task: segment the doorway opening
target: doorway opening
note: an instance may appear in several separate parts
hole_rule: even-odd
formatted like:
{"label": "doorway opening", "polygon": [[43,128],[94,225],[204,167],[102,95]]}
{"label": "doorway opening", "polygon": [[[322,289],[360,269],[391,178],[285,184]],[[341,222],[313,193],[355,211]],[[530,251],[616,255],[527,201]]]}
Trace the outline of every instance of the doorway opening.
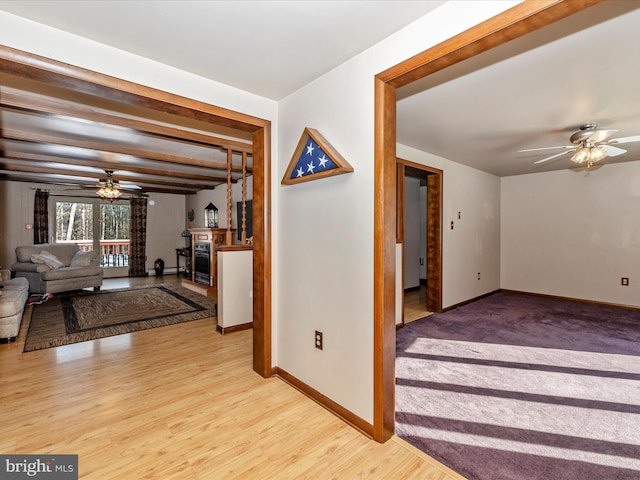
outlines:
{"label": "doorway opening", "polygon": [[401,318],[400,325],[442,310],[442,170],[397,158],[397,222],[396,243],[400,246],[402,271],[401,280],[397,286],[401,292]]}
{"label": "doorway opening", "polygon": [[495,17],[453,37],[378,74],[375,78],[375,164],[374,193],[376,200],[374,207],[374,412],[374,439],[382,443],[393,436],[395,424],[394,394],[395,390],[395,300],[396,266],[395,243],[398,218],[393,203],[397,194],[396,121],[396,90],[460,62],[583,10],[599,2],[595,0],[588,2],[555,2],[549,3],[523,2]]}
{"label": "doorway opening", "polygon": [[216,129],[251,139],[252,172],[253,176],[253,313],[253,370],[264,377],[271,377],[274,373],[272,368],[271,323],[271,187],[270,183],[271,167],[271,125],[270,121],[145,86],[7,47],[0,45],[0,75],[18,83],[35,81],[50,88],[63,90],[74,97],[85,95],[105,101],[115,102],[126,110],[142,110],[154,117],[168,113],[188,123],[197,121],[209,124]]}

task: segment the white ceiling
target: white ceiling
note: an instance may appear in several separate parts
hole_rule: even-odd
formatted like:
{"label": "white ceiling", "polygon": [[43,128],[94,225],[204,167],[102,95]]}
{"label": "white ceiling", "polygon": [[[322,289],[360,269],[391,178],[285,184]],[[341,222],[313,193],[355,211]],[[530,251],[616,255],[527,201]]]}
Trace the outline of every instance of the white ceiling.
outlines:
{"label": "white ceiling", "polygon": [[192,0],[0,0],[1,10],[130,52],[268,98],[279,100],[392,34],[445,2],[444,1],[390,0],[303,0],[234,0],[230,1]]}
{"label": "white ceiling", "polygon": [[[609,0],[570,17],[408,86],[399,92],[398,113],[398,142],[500,176],[564,169],[572,167],[571,152],[538,166],[532,163],[563,150],[517,153],[524,149],[572,145],[568,138],[584,124],[595,121],[601,129],[619,130],[612,138],[640,136],[640,0]],[[640,160],[640,142],[621,145],[628,153],[607,159],[602,163]]]}
{"label": "white ceiling", "polygon": [[[569,136],[586,122],[597,122],[602,129],[618,129],[617,137],[640,135],[640,0],[609,0],[577,15],[400,90],[398,108],[398,142],[501,176],[570,168],[569,154],[536,167],[533,162],[554,152],[516,153],[520,149],[569,145]],[[269,98],[280,99],[442,4],[442,1],[154,1],[42,1],[0,0],[0,9],[189,71]],[[640,142],[623,145],[628,153],[605,162],[640,160]]]}

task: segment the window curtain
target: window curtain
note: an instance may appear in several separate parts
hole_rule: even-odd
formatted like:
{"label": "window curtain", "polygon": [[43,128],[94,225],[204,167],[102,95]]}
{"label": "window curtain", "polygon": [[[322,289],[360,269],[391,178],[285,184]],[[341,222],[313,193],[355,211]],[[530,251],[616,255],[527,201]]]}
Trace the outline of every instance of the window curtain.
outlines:
{"label": "window curtain", "polygon": [[130,211],[131,216],[130,223],[130,241],[129,264],[129,277],[140,277],[147,276],[146,267],[146,234],[147,212],[147,198],[131,198],[130,203],[131,208]]}
{"label": "window curtain", "polygon": [[34,212],[34,224],[33,228],[34,240],[33,239],[34,244],[40,244],[47,243],[49,238],[48,213],[48,203],[49,195],[48,191],[37,189],[35,193]]}

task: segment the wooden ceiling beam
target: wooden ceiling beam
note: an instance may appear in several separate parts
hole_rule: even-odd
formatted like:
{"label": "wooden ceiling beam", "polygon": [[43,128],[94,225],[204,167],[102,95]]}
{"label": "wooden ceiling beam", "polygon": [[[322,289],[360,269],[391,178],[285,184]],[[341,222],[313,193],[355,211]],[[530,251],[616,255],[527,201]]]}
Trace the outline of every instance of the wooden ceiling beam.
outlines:
{"label": "wooden ceiling beam", "polygon": [[128,82],[82,68],[44,58],[34,54],[3,46],[0,50],[0,72],[75,92],[126,104],[131,106],[154,110],[243,132],[252,134],[270,123],[262,119],[166,92],[149,88],[132,82]]}
{"label": "wooden ceiling beam", "polygon": [[[0,172],[0,180],[29,183],[35,183],[68,187],[71,188],[76,187],[80,190],[84,190],[88,193],[82,196],[92,196],[89,189],[82,189],[80,184],[76,182],[66,182],[62,180],[44,180],[40,177],[34,175],[22,174],[20,171],[18,174],[12,173]],[[142,195],[148,193],[159,193],[183,195],[198,194],[198,189],[180,188],[169,188],[165,187],[161,188],[154,187],[150,187],[144,190],[146,191],[128,190],[124,190],[124,195]]]}
{"label": "wooden ceiling beam", "polygon": [[231,140],[180,128],[172,127],[116,114],[112,112],[99,111],[94,108],[24,92],[10,91],[4,87],[0,93],[0,106],[27,111],[39,114],[59,115],[128,128],[141,133],[214,147],[224,150],[230,150],[240,153],[251,153],[252,149],[251,144]]}
{"label": "wooden ceiling beam", "polygon": [[[20,141],[42,144],[48,144],[92,150],[101,152],[134,156],[146,159],[183,165],[197,166],[222,170],[228,169],[226,163],[202,159],[191,158],[175,155],[122,146],[87,140],[79,140],[50,134],[24,131],[6,126],[2,126],[2,138]],[[232,168],[232,170],[242,172],[242,165],[237,165]]]}
{"label": "wooden ceiling beam", "polygon": [[219,182],[223,183],[226,182],[226,176],[214,176],[206,174],[198,174],[173,170],[155,168],[102,160],[94,160],[86,158],[73,158],[23,152],[10,152],[1,157],[8,160],[23,161],[32,161],[42,163],[57,163],[77,166],[98,168],[102,170],[108,170],[132,172],[148,175],[157,175],[190,180]]}
{"label": "wooden ceiling beam", "polygon": [[[14,165],[7,162],[0,161],[0,167],[4,170],[9,171],[41,174],[48,175],[59,175],[73,177],[82,177],[94,179],[98,181],[106,175],[92,172],[75,172],[63,169],[37,165]],[[115,175],[114,178],[119,181],[134,183],[145,189],[144,184],[167,186],[187,186],[198,190],[205,189],[212,189],[223,182],[193,183],[187,183],[183,180],[171,180],[151,178],[147,179],[134,176],[122,175]],[[92,184],[91,180],[84,180],[73,178],[73,182]],[[224,179],[224,182],[228,180]]]}

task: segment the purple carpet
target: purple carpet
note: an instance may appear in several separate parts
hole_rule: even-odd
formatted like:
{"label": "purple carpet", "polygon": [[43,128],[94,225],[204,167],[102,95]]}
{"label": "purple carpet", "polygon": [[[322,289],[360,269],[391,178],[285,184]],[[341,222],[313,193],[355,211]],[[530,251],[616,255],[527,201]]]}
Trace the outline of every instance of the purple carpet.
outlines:
{"label": "purple carpet", "polygon": [[500,292],[443,314],[436,314],[408,324],[397,332],[396,389],[396,434],[470,480],[640,480],[640,311],[505,292]]}

